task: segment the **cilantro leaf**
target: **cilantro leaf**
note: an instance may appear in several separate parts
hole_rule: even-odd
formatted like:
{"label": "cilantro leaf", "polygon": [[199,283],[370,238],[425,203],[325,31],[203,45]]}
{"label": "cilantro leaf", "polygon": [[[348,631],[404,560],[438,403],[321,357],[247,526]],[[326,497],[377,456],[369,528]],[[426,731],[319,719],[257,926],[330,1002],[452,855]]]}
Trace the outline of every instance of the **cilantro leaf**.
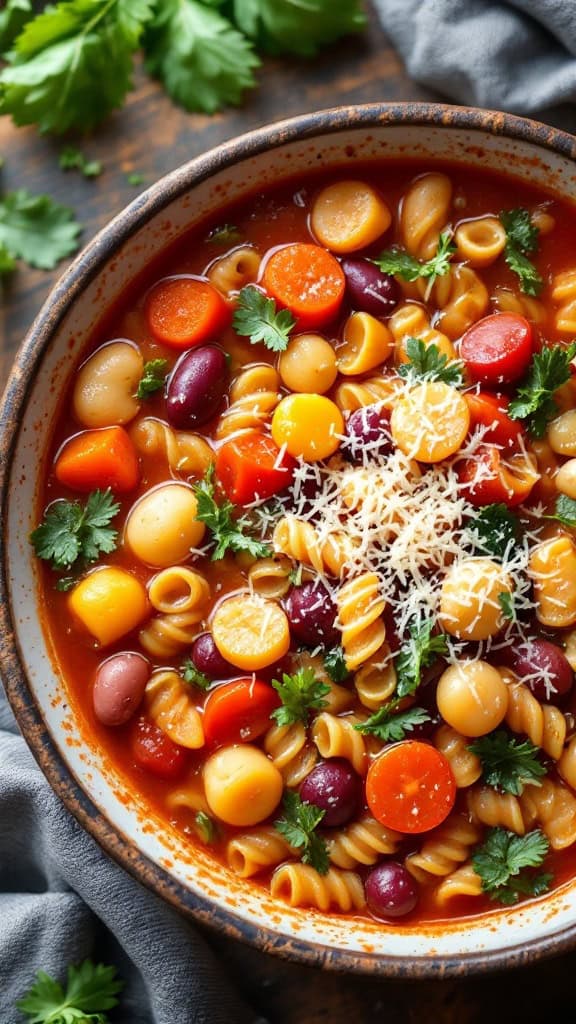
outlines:
{"label": "cilantro leaf", "polygon": [[6,5],[0,14],[0,53],[4,54],[9,49],[27,21],[33,16],[33,10],[31,0],[7,0]]}
{"label": "cilantro leaf", "polygon": [[136,398],[144,400],[162,388],[165,382],[168,363],[166,359],[161,358],[148,361],[144,363],[142,376],[138,385],[136,393]]}
{"label": "cilantro leaf", "polygon": [[6,256],[2,257],[3,252],[11,259],[20,258],[33,267],[48,269],[55,267],[59,260],[69,255],[78,249],[78,237],[82,229],[76,221],[72,210],[55,202],[47,195],[32,195],[25,190],[17,190],[6,194],[0,201],[0,265],[4,263],[4,269],[14,269],[6,264]]}
{"label": "cilantro leaf", "polygon": [[532,831],[523,836],[519,836],[502,828],[495,828],[490,830],[485,841],[472,856],[472,866],[481,879],[483,891],[489,893],[491,899],[507,904],[515,903],[520,895],[540,895],[549,888],[552,876],[544,873],[537,875],[527,874],[519,875],[526,868],[541,866],[549,848],[549,844],[545,835],[539,830]]}
{"label": "cilantro leaf", "polygon": [[47,8],[26,24],[8,57],[9,65],[0,72],[0,113],[10,114],[17,125],[37,124],[41,132],[63,133],[73,128],[89,130],[122,103],[131,85],[132,59],[144,24],[152,14],[152,0],[67,0]]}
{"label": "cilantro leaf", "polygon": [[183,663],[180,670],[183,678],[186,683],[194,686],[203,691],[205,691],[211,686],[212,680],[197,669],[192,660],[188,658]]}
{"label": "cilantro leaf", "polygon": [[562,386],[570,380],[571,374],[570,364],[576,355],[576,341],[567,345],[544,346],[541,351],[534,354],[526,376],[517,390],[517,397],[512,400],[508,408],[508,414],[511,418],[524,420],[529,431],[534,437],[542,437],[545,432],[548,422],[558,414],[558,407],[553,394]]}
{"label": "cilantro leaf", "polygon": [[206,238],[206,242],[218,245],[224,245],[240,241],[241,237],[241,233],[235,225],[224,223],[213,228],[208,234]]}
{"label": "cilantro leaf", "polygon": [[400,277],[407,281],[414,281],[420,278],[430,278],[430,286],[438,276],[443,276],[450,271],[450,260],[457,248],[451,241],[451,233],[447,231],[439,235],[437,251],[433,257],[425,262],[410,256],[407,252],[396,247],[385,251],[372,261],[378,266],[381,271]]}
{"label": "cilantro leaf", "polygon": [[431,720],[430,716],[425,709],[418,707],[409,708],[403,711],[397,712],[398,700],[393,700],[380,708],[365,721],[354,726],[356,730],[366,735],[374,735],[384,743],[397,742],[405,739],[407,733],[413,732],[414,728]]}
{"label": "cilantro leaf", "polygon": [[421,339],[410,337],[406,339],[405,350],[409,361],[398,366],[398,373],[402,378],[429,381],[441,381],[457,387],[463,385],[463,371],[462,364],[457,361],[448,362],[447,356],[439,351],[438,346],[433,343],[426,345]]}
{"label": "cilantro leaf", "polygon": [[415,693],[421,681],[422,670],[433,664],[437,657],[447,653],[447,639],[444,634],[432,635],[434,622],[432,618],[412,623],[409,627],[409,639],[402,644],[396,659],[395,664],[397,675],[397,697],[403,697]]}
{"label": "cilantro leaf", "polygon": [[246,552],[256,558],[271,556],[271,550],[269,546],[246,533],[250,525],[247,517],[234,518],[233,514],[235,506],[226,498],[219,505],[215,498],[214,474],[215,468],[213,462],[207,470],[203,480],[192,486],[197,500],[197,509],[196,518],[205,524],[211,530],[215,544],[211,560],[219,560],[228,552]]}
{"label": "cilantro leaf", "polygon": [[502,559],[518,545],[521,529],[519,520],[508,508],[504,503],[492,503],[481,508],[470,525],[469,529],[474,543],[479,550]]}
{"label": "cilantro leaf", "polygon": [[563,493],[557,497],[555,505],[555,512],[544,517],[545,518],[554,519],[569,527],[576,528],[576,501]]}
{"label": "cilantro leaf", "polygon": [[143,184],[145,180],[144,175],[138,172],[131,172],[126,176],[126,180],[127,184],[133,187],[139,186]]}
{"label": "cilantro leaf", "polygon": [[340,683],[346,680],[350,676],[351,672],[347,667],[344,652],[341,646],[336,646],[325,652],[323,657],[324,667],[331,679],[336,683]]}
{"label": "cilantro leaf", "polygon": [[330,686],[316,679],[314,670],[310,668],[302,668],[292,675],[283,673],[281,682],[275,679],[271,684],[278,694],[282,702],[282,706],[273,711],[271,716],[279,726],[290,725],[299,721],[307,725],[311,710],[319,710],[327,706],[327,702],[324,698],[330,691]]}
{"label": "cilantro leaf", "polygon": [[526,784],[540,785],[540,778],[546,774],[546,769],[538,759],[539,749],[528,739],[521,741],[514,739],[504,729],[481,737],[468,744],[468,749],[481,759],[483,772],[482,777],[484,782],[500,791],[520,796]]}
{"label": "cilantro leaf", "polygon": [[59,167],[63,170],[71,170],[75,169],[79,170],[84,177],[90,178],[99,176],[102,172],[103,168],[101,161],[92,160],[88,160],[84,155],[77,147],[69,145],[62,150],[59,157]]}
{"label": "cilantro leaf", "polygon": [[238,296],[237,306],[233,319],[233,326],[238,334],[249,337],[252,344],[263,342],[268,349],[275,352],[283,352],[287,347],[290,333],[296,322],[289,310],[282,310],[277,312],[274,300],[264,295],[258,288],[248,285],[241,290]]}
{"label": "cilantro leaf", "polygon": [[524,208],[518,208],[507,211],[502,211],[499,218],[506,232],[506,244],[504,252],[504,257],[507,264],[518,276],[521,290],[525,293],[533,296],[538,295],[542,288],[543,282],[542,278],[526,254],[537,250],[539,230],[532,223],[529,211]]}
{"label": "cilantro leaf", "polygon": [[116,548],[117,531],[108,525],[120,510],[120,505],[114,501],[111,490],[102,491],[98,490],[91,493],[84,505],[77,501],[58,500],[49,507],[42,522],[29,537],[39,558],[49,561],[54,570],[68,570],[80,560],[85,564],[93,563],[101,553],[109,553]]}
{"label": "cilantro leaf", "polygon": [[304,3],[300,0],[234,0],[234,17],[240,29],[249,37],[257,39],[261,47],[272,53],[294,53],[301,56],[313,56],[321,46],[334,42],[342,36],[362,30],[366,23],[366,17],[358,0],[308,0]]}
{"label": "cilantro leaf", "polygon": [[511,622],[517,622],[517,617],[514,599],[514,594],[507,591],[503,591],[498,594],[498,602],[502,611],[503,616]]}
{"label": "cilantro leaf", "polygon": [[302,802],[298,794],[293,791],[287,790],[284,795],[283,802],[284,817],[274,822],[274,826],[285,838],[290,846],[298,850],[302,850],[301,859],[304,863],[311,865],[320,874],[326,874],[329,869],[329,858],[326,843],[315,831],[325,815],[324,811],[314,805]]}
{"label": "cilantro leaf", "polygon": [[198,811],[195,817],[194,822],[196,830],[204,844],[210,845],[215,841],[217,834],[217,828],[214,821],[209,815],[202,811]]}
{"label": "cilantro leaf", "polygon": [[27,994],[19,1000],[16,1005],[21,1012],[28,1017],[29,1024],[71,1024],[75,1021],[97,1024],[106,1024],[107,1016],[102,1012],[113,1008],[118,1002],[117,995],[124,985],[116,976],[116,967],[99,964],[93,964],[90,960],[86,960],[77,967],[73,966],[68,967],[66,989],[42,970],[37,973],[35,982]]}
{"label": "cilantro leaf", "polygon": [[162,81],[173,100],[189,111],[214,112],[226,104],[239,104],[243,91],[256,85],[252,70],[261,64],[249,41],[225,18],[216,10],[210,9],[195,0],[163,0],[145,34],[144,43],[147,69]]}

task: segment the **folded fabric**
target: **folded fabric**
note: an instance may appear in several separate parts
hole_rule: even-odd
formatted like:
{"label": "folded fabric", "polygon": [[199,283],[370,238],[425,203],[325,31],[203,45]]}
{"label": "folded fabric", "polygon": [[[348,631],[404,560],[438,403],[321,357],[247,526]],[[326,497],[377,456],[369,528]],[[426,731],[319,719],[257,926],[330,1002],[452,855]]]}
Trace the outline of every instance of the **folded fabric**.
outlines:
{"label": "folded fabric", "polygon": [[[576,8],[574,0],[406,0],[374,0],[384,28],[404,59],[408,73],[417,81],[462,103],[525,114],[548,112],[550,118],[560,105],[576,101]],[[565,127],[576,127],[576,112],[564,113]]]}
{"label": "folded fabric", "polygon": [[39,968],[64,981],[67,965],[86,959],[115,964],[125,984],[113,1021],[132,1024],[256,1024],[256,1019],[229,985],[223,965],[219,965],[198,931],[166,904],[144,888],[104,854],[92,838],[84,832],[54,794],[19,734],[0,685],[0,1023],[7,1024],[20,1020],[14,1004],[29,989]]}

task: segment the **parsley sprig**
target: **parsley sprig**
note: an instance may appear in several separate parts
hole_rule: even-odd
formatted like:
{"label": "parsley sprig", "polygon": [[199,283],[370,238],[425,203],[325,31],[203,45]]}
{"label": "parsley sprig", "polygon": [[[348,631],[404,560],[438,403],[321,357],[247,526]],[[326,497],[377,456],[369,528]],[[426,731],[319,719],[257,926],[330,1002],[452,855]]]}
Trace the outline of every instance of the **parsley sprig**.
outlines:
{"label": "parsley sprig", "polygon": [[323,658],[324,668],[334,683],[340,683],[344,681],[349,677],[351,673],[346,664],[344,652],[341,646],[337,645],[324,653]]}
{"label": "parsley sprig", "polygon": [[75,220],[73,210],[55,202],[48,195],[33,195],[22,189],[6,193],[0,200],[0,273],[7,273],[15,269],[17,259],[21,259],[30,266],[41,269],[52,269],[62,259],[78,249],[78,237],[82,229],[80,224]]}
{"label": "parsley sprig", "polygon": [[58,500],[49,507],[41,523],[29,536],[37,557],[50,562],[52,569],[63,571],[96,561],[100,553],[110,553],[116,549],[117,531],[109,525],[120,510],[120,505],[114,501],[111,490],[96,490],[89,495],[85,504],[75,501]]}
{"label": "parsley sprig", "polygon": [[108,1017],[105,1012],[117,1005],[118,1001],[116,997],[124,985],[116,976],[116,967],[99,964],[93,964],[89,959],[77,966],[68,967],[66,988],[42,970],[38,971],[35,982],[27,994],[18,1001],[16,1006],[28,1019],[29,1024],[97,1024],[106,1024]]}
{"label": "parsley sprig", "polygon": [[356,724],[354,728],[363,734],[375,736],[384,743],[397,742],[405,739],[407,734],[411,732],[418,726],[431,721],[430,716],[426,710],[420,707],[412,707],[398,712],[399,700],[393,700],[381,707],[364,722]]}
{"label": "parsley sprig", "polygon": [[525,207],[500,212],[500,220],[506,232],[506,243],[504,253],[505,260],[508,265],[518,276],[521,290],[526,294],[534,296],[539,294],[543,285],[542,278],[527,255],[537,250],[539,230],[531,221],[530,213]]}
{"label": "parsley sprig", "polygon": [[180,670],[183,678],[186,683],[202,691],[208,690],[211,685],[212,681],[209,677],[197,669],[191,658],[187,658],[182,664]]}
{"label": "parsley sprig", "polygon": [[434,620],[430,618],[414,622],[408,628],[409,637],[402,645],[396,658],[395,665],[397,676],[396,697],[403,697],[414,694],[420,685],[422,672],[425,668],[430,667],[439,656],[446,654],[448,650],[447,639],[444,634],[432,635]]}
{"label": "parsley sprig", "polygon": [[274,352],[283,352],[287,347],[290,333],[296,322],[289,310],[283,310],[277,311],[274,300],[264,295],[258,288],[248,285],[241,290],[238,297],[236,310],[233,319],[233,326],[238,334],[249,337],[251,343],[256,344],[262,342],[270,350]]}
{"label": "parsley sprig", "polygon": [[481,879],[483,891],[489,894],[491,899],[507,905],[513,904],[523,895],[539,896],[548,890],[553,875],[547,873],[535,874],[524,869],[537,867],[541,865],[549,849],[549,844],[545,835],[538,829],[521,836],[501,828],[495,828],[490,831],[485,841],[472,856],[472,866]]}
{"label": "parsley sprig", "polygon": [[562,494],[557,497],[555,504],[555,512],[547,515],[542,518],[554,519],[567,526],[572,528],[576,528],[576,501],[566,495]]}
{"label": "parsley sprig", "polygon": [[405,350],[409,361],[398,366],[398,374],[405,379],[412,379],[426,381],[440,381],[458,387],[463,384],[463,371],[462,364],[457,361],[448,362],[447,356],[440,351],[437,345],[433,344],[425,345],[421,339],[410,337],[405,342]]}
{"label": "parsley sprig", "polygon": [[247,533],[250,523],[246,516],[235,518],[234,513],[235,505],[227,499],[223,499],[220,503],[216,502],[214,481],[215,465],[211,463],[201,481],[193,486],[197,502],[196,518],[205,524],[211,531],[215,545],[211,556],[214,561],[223,558],[227,552],[245,552],[256,558],[267,557],[272,553],[268,545]]}
{"label": "parsley sprig", "polygon": [[517,390],[517,397],[512,400],[508,408],[508,415],[513,419],[523,420],[529,432],[536,438],[542,437],[550,420],[558,414],[558,406],[554,398],[555,392],[570,380],[571,374],[570,362],[576,357],[576,341],[566,346],[557,345],[543,347],[541,351],[534,354],[527,374]]}
{"label": "parsley sprig", "polygon": [[492,503],[481,508],[469,525],[469,529],[474,545],[481,551],[501,559],[512,552],[518,545],[521,533],[520,522],[504,503]]}
{"label": "parsley sprig", "polygon": [[474,740],[467,748],[478,756],[482,764],[482,778],[484,782],[500,791],[520,796],[526,784],[540,785],[540,778],[546,774],[546,769],[538,759],[539,749],[528,739],[520,741],[512,737],[503,729]]}
{"label": "parsley sprig", "polygon": [[509,591],[503,591],[498,594],[498,600],[503,616],[512,623],[517,622],[517,613],[514,593],[510,593]]}
{"label": "parsley sprig", "polygon": [[292,675],[283,673],[282,680],[272,680],[272,686],[278,694],[283,705],[272,712],[272,716],[279,726],[290,725],[299,721],[307,724],[312,710],[320,710],[326,706],[327,702],[324,698],[330,691],[330,686],[317,679],[312,668],[302,668]]}
{"label": "parsley sprig", "polygon": [[412,256],[406,251],[396,247],[384,251],[373,261],[382,272],[391,274],[410,282],[423,278],[429,279],[431,287],[437,277],[446,275],[449,271],[451,258],[457,247],[451,242],[452,236],[450,230],[440,233],[436,252],[432,258],[426,261],[421,261]]}
{"label": "parsley sprig", "polygon": [[168,363],[166,359],[160,358],[144,362],[142,375],[137,388],[136,395],[138,399],[144,400],[162,388],[165,382]]}
{"label": "parsley sprig", "polygon": [[323,810],[311,804],[303,802],[296,792],[288,790],[284,793],[283,804],[284,816],[275,822],[274,826],[293,848],[301,851],[301,858],[302,862],[311,866],[320,874],[327,874],[329,867],[329,858],[326,844],[322,837],[317,834],[315,830],[321,822],[325,814]]}

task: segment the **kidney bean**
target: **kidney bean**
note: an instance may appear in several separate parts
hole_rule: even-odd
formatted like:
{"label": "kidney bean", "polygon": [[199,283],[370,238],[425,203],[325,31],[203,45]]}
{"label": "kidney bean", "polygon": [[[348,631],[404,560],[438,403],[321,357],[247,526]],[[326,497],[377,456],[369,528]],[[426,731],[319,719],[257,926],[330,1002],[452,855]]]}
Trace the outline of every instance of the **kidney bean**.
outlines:
{"label": "kidney bean", "polygon": [[358,810],[362,792],[362,781],[345,759],[331,759],[322,762],[315,766],[304,780],[300,788],[300,797],[303,801],[314,805],[325,812],[322,825],[328,827],[334,827],[344,825],[354,817]]}
{"label": "kidney bean", "polygon": [[224,351],[215,345],[204,345],[187,352],[178,360],[169,378],[167,390],[166,407],[166,416],[171,425],[179,430],[202,425],[214,416],[223,398],[226,389],[228,377],[228,367]]}
{"label": "kidney bean", "polygon": [[239,674],[239,669],[225,659],[218,650],[211,634],[207,632],[198,636],[194,641],[191,652],[191,659],[197,670],[212,679],[225,679]]}
{"label": "kidney bean", "polygon": [[377,455],[390,453],[393,449],[392,440],[390,430],[390,414],[389,410],[372,406],[367,406],[352,412],[346,423],[346,438],[341,447],[342,453],[353,461],[363,461],[365,453]]}
{"label": "kidney bean", "polygon": [[404,916],[413,910],[418,900],[418,893],[415,881],[403,865],[393,861],[389,861],[379,864],[366,876],[365,891],[368,908],[376,918],[394,918]]}
{"label": "kidney bean", "polygon": [[354,309],[365,312],[377,317],[383,317],[392,313],[400,298],[400,289],[393,276],[383,272],[370,260],[361,258],[347,258],[342,261],[341,265],[345,275],[347,296]]}
{"label": "kidney bean", "polygon": [[313,581],[292,589],[285,602],[285,608],[290,624],[292,635],[305,644],[314,645],[320,643],[326,645],[337,643],[340,635],[335,625],[337,610],[332,597],[325,587],[320,583]]}
{"label": "kidney bean", "polygon": [[133,652],[125,652],[110,657],[101,663],[96,673],[93,689],[93,707],[97,718],[106,726],[119,726],[128,721],[135,712],[142,699],[151,671],[150,663],[141,655]]}
{"label": "kidney bean", "polygon": [[[534,638],[511,649],[507,660],[512,670],[529,688],[538,700],[553,704],[557,703],[572,689],[574,678],[572,669],[561,648],[544,638]],[[546,680],[550,685],[546,686]]]}

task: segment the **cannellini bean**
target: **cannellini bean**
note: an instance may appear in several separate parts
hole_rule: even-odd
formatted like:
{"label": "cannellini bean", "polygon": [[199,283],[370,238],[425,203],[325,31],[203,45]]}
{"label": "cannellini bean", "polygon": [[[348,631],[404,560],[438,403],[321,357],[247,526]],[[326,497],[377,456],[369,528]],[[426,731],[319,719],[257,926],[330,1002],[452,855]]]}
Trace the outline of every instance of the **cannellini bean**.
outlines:
{"label": "cannellini bean", "polygon": [[75,417],[84,427],[95,428],[124,424],[136,417],[141,405],[135,397],[143,369],[143,358],[137,346],[129,340],[119,340],[102,345],[79,369],[73,393],[73,406]]}

